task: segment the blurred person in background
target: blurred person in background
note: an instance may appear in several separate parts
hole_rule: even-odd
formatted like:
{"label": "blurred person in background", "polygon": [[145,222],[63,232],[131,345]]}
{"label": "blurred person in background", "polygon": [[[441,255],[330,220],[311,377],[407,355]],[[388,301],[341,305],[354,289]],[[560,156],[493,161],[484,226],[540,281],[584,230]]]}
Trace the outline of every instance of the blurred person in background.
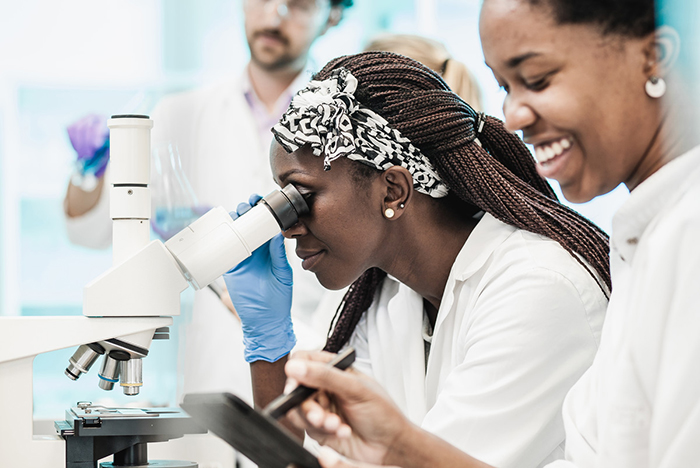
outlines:
{"label": "blurred person in background", "polygon": [[[272,137],[270,130],[287,108],[295,92],[308,82],[310,76],[309,51],[315,40],[341,21],[345,9],[352,5],[352,0],[243,0],[244,24],[250,59],[240,75],[216,85],[164,97],[150,114],[153,120],[152,145],[155,150],[169,147],[181,156],[182,171],[202,207],[229,206],[255,192],[267,193],[275,188],[270,173],[268,154]],[[221,301],[229,299],[224,290],[219,298],[211,289],[195,292],[192,320],[185,331],[184,362],[184,385],[177,394],[199,391],[230,391],[252,401],[250,372],[244,360],[240,320]],[[109,146],[106,118],[94,115],[83,118],[68,129],[70,140],[77,153],[79,170],[70,180],[64,204],[69,239],[76,244],[94,248],[107,248],[111,243],[111,221],[109,213]],[[317,304],[325,291],[311,274],[301,270],[298,259],[292,253],[291,258],[295,271],[294,319],[301,347],[321,347],[331,318],[316,314]],[[174,164],[180,163],[175,153]],[[171,164],[167,157],[160,161]]]}
{"label": "blurred person in background", "polygon": [[381,51],[392,52],[406,56],[419,62],[441,75],[450,88],[474,109],[478,112],[483,110],[482,99],[482,92],[477,81],[465,64],[453,58],[444,45],[437,41],[422,36],[407,34],[393,34],[386,33],[377,36],[368,42],[363,51]]}

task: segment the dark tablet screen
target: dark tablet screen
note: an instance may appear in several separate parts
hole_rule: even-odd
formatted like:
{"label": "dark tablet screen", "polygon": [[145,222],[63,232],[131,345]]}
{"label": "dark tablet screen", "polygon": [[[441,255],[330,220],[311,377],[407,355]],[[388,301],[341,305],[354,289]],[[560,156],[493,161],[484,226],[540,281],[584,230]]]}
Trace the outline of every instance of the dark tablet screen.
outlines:
{"label": "dark tablet screen", "polygon": [[284,428],[272,418],[264,416],[238,397],[229,393],[210,393],[206,394],[186,394],[181,406],[196,422],[222,439],[262,468],[285,468],[292,463],[300,468],[321,468],[316,457],[308,451]]}

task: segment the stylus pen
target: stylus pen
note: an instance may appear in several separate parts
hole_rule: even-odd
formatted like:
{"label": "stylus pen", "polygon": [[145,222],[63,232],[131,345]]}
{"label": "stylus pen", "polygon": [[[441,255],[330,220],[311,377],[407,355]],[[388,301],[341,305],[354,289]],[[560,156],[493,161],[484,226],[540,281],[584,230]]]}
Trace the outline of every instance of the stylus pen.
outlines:
{"label": "stylus pen", "polygon": [[[318,390],[303,385],[299,385],[288,394],[279,396],[271,402],[263,409],[262,414],[277,420],[286,414],[288,411],[297,406],[314,394]],[[328,365],[343,370],[347,369],[355,360],[355,352],[354,348],[350,347],[338,354]]]}

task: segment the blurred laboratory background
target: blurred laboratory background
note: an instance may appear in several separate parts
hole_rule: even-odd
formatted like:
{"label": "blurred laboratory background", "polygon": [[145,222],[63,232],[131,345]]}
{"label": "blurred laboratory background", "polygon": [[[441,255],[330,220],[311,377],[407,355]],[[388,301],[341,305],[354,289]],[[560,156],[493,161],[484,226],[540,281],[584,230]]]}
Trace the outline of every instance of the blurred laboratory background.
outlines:
{"label": "blurred laboratory background", "polygon": [[[0,315],[81,315],[82,287],[111,266],[111,252],[72,245],[66,236],[62,203],[75,158],[65,127],[87,114],[149,113],[159,98],[168,93],[219,81],[239,72],[249,58],[244,36],[241,0],[131,0],[109,1],[79,0],[26,0],[19,2],[1,2],[0,19]],[[468,65],[483,90],[483,111],[502,118],[501,104],[504,96],[483,60],[477,26],[480,0],[356,0],[341,24],[315,43],[312,53],[317,69],[335,56],[359,52],[369,39],[382,32],[421,34],[444,43],[453,57]],[[128,400],[119,392],[112,392],[108,401],[89,377],[73,383],[62,374],[73,348],[39,356],[34,363],[35,419],[57,418],[78,399],[122,405]],[[178,386],[178,325],[188,318],[185,310],[176,320],[170,340],[155,343],[144,365],[145,386],[135,405],[154,406],[175,405]],[[609,232],[612,214],[626,197],[626,190],[622,188],[589,204],[573,206]],[[187,291],[183,296],[184,310],[191,300]]]}

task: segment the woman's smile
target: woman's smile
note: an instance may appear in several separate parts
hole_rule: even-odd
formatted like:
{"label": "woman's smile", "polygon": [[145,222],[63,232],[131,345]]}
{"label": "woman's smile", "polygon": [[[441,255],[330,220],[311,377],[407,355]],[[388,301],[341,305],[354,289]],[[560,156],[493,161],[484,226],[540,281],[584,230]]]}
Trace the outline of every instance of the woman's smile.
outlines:
{"label": "woman's smile", "polygon": [[557,174],[562,174],[572,152],[575,147],[573,138],[567,137],[552,139],[538,144],[534,146],[535,152],[535,157],[538,163],[537,166],[538,173],[545,178],[557,178]]}

